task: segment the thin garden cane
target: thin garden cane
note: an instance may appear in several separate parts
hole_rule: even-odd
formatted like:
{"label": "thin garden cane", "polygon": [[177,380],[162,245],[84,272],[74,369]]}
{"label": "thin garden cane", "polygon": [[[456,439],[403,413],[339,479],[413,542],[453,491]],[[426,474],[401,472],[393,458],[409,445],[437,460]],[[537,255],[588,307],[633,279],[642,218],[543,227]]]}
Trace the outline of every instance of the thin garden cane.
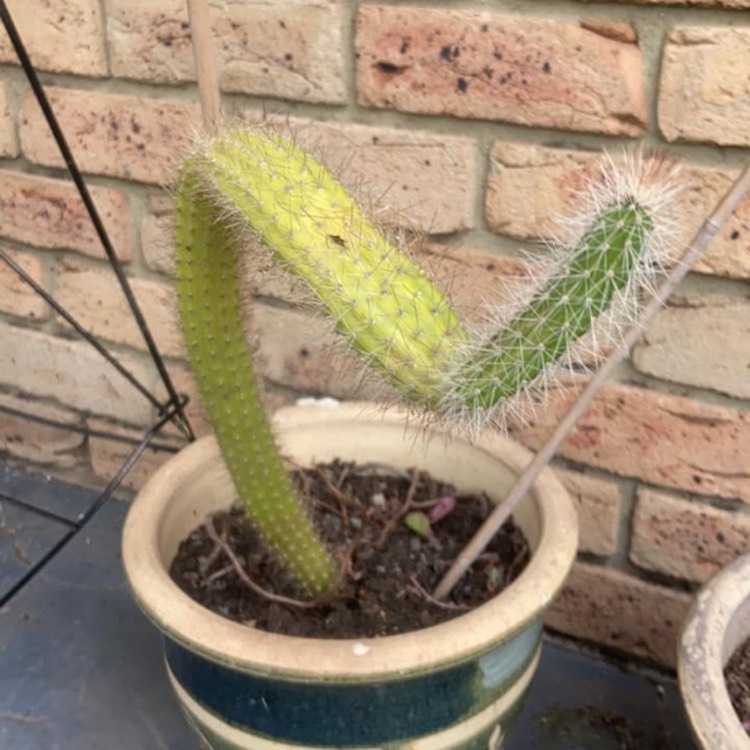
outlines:
{"label": "thin garden cane", "polygon": [[209,4],[207,0],[187,0],[191,33],[193,44],[193,51],[204,127],[208,133],[215,133],[221,121],[221,100],[216,61],[212,40]]}
{"label": "thin garden cane", "polygon": [[442,599],[446,597],[509,517],[533,484],[539,473],[551,460],[559,445],[591,403],[599,391],[639,338],[646,324],[663,306],[676,287],[703,253],[707,245],[725,223],[750,189],[750,164],[743,172],[699,230],[682,259],[675,266],[646,306],[639,321],[626,332],[620,346],[613,350],[567,413],[543,447],[524,470],[502,503],[497,506],[459,555],[434,591],[435,598]]}

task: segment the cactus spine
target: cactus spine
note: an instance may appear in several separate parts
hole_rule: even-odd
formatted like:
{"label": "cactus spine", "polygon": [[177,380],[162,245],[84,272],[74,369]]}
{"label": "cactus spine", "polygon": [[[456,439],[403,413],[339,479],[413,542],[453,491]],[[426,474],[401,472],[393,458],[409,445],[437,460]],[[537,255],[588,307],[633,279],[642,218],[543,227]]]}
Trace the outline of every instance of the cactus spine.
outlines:
{"label": "cactus spine", "polygon": [[213,140],[184,164],[177,193],[176,246],[179,308],[191,361],[223,454],[240,495],[259,532],[312,594],[326,591],[336,578],[335,567],[290,487],[260,403],[251,358],[242,328],[236,265],[239,239],[246,228],[285,268],[302,279],[351,344],[413,403],[447,420],[460,419],[470,431],[485,424],[506,403],[532,390],[551,368],[570,356],[571,346],[593,330],[600,316],[617,302],[626,308],[661,260],[657,221],[648,198],[632,180],[619,180],[592,213],[584,232],[520,310],[485,337],[470,337],[444,297],[417,266],[365,217],[364,212],[321,164],[288,140],[264,129],[233,130]]}

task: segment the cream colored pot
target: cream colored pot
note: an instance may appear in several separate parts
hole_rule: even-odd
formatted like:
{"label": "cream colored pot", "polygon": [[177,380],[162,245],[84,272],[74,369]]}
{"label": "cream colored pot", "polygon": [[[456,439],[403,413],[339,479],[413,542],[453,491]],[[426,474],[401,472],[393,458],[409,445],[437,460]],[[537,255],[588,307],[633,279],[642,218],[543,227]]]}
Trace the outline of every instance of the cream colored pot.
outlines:
{"label": "cream colored pot", "polygon": [[691,608],[684,626],[678,652],[678,670],[680,689],[694,734],[703,750],[750,750],[750,741],[732,706],[723,675],[723,669],[736,648],[750,637],[750,554],[739,558],[712,578],[699,592]]}
{"label": "cream colored pot", "polygon": [[[214,749],[337,748],[436,750],[499,749],[540,658],[542,614],[565,580],[576,553],[578,518],[570,497],[550,470],[543,472],[515,515],[534,550],[528,567],[504,593],[479,608],[452,621],[413,633],[376,639],[346,640],[303,639],[266,633],[226,620],[195,603],[174,585],[166,572],[181,540],[209,515],[234,501],[233,489],[213,438],[204,438],[184,449],[157,472],[134,501],[124,529],[123,554],[127,576],[140,607],[164,634],[167,673],[187,716],[206,742]],[[282,451],[300,464],[333,459],[384,462],[404,469],[417,466],[467,491],[484,491],[495,500],[501,499],[530,455],[524,449],[498,436],[486,435],[473,445],[463,440],[448,440],[435,430],[419,430],[401,414],[361,404],[345,404],[336,408],[296,407],[278,412],[275,422]]]}

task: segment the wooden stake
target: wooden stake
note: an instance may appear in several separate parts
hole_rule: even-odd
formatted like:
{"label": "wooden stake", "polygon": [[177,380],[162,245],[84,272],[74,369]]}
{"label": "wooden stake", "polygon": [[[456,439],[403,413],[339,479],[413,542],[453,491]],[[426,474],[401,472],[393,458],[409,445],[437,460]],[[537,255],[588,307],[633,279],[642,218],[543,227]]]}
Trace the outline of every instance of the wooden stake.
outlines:
{"label": "wooden stake", "polygon": [[750,188],[750,164],[743,172],[699,230],[680,262],[676,264],[644,310],[640,320],[628,329],[620,346],[612,352],[580,395],[542,448],[534,457],[519,477],[502,503],[497,505],[439,583],[433,594],[436,599],[445,598],[515,509],[532,485],[539,473],[550,461],[561,442],[590,404],[608,378],[627,355],[644,330],[646,324],[663,306],[674,289],[702,254],[710,241],[728,219]]}
{"label": "wooden stake", "polygon": [[203,124],[209,134],[215,133],[221,121],[221,100],[216,61],[213,42],[208,0],[187,0],[196,70],[202,112]]}

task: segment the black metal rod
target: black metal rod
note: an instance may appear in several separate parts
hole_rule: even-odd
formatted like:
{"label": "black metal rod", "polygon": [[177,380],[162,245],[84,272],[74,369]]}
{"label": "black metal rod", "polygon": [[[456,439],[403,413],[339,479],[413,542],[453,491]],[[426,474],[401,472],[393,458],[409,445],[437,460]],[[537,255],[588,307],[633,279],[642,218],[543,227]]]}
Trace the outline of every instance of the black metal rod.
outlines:
{"label": "black metal rod", "polygon": [[72,179],[76,186],[112,268],[116,276],[150,353],[172,402],[179,406],[175,416],[175,424],[192,440],[194,436],[186,415],[179,405],[179,399],[166,367],[138,304],[90,193],[35,70],[22,40],[4,0],[0,0],[0,17],[39,105],[43,113]]}
{"label": "black metal rod", "polygon": [[76,522],[70,520],[47,510],[37,507],[32,504],[4,494],[0,492],[0,502],[14,506],[23,510],[71,528],[76,528]]}
{"label": "black metal rod", "polygon": [[177,407],[170,407],[144,434],[143,438],[134,448],[128,456],[114,477],[110,481],[97,499],[92,505],[79,519],[78,530],[84,527],[106,501],[110,498],[137,460],[149,445],[153,439],[167,422],[171,421],[175,415]]}

